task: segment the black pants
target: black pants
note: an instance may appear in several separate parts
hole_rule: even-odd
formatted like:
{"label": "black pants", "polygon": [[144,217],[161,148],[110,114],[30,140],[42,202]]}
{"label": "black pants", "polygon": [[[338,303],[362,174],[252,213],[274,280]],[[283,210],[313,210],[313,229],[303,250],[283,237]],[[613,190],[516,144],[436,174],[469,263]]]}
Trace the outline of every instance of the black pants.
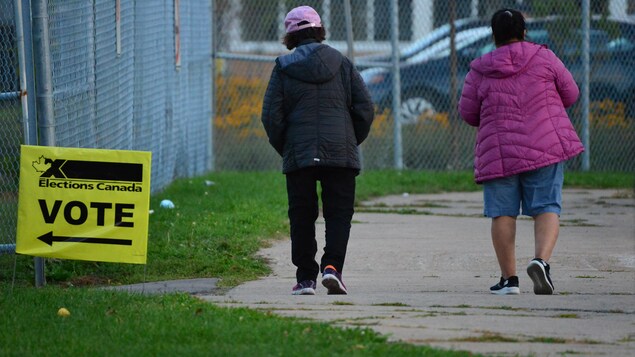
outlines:
{"label": "black pants", "polygon": [[[287,189],[289,208],[290,232],[292,244],[292,262],[297,267],[296,276],[298,282],[306,280],[317,280],[318,273],[331,264],[341,273],[343,268],[354,210],[355,188],[355,177],[360,173],[357,169],[322,167],[312,167],[303,169],[286,174]],[[317,187],[318,180],[321,184],[321,197],[326,228],[324,253],[321,260],[321,269],[316,262],[317,245],[315,229],[315,223],[319,214]]]}

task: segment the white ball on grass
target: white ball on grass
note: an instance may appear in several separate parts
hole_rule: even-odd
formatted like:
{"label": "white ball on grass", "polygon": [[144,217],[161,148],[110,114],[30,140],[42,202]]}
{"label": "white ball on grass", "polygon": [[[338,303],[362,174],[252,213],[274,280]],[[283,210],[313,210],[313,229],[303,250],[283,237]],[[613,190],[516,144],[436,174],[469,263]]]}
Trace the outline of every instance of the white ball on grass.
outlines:
{"label": "white ball on grass", "polygon": [[165,199],[160,202],[160,207],[162,208],[166,208],[171,209],[175,208],[175,206],[173,202],[167,199]]}

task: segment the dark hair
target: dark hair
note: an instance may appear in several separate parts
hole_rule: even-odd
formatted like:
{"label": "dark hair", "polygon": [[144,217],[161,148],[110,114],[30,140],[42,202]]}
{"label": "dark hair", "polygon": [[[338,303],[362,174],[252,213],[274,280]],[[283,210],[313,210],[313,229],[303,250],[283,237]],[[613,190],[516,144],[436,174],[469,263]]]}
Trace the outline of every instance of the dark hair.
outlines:
{"label": "dark hair", "polygon": [[494,37],[495,45],[501,45],[506,43],[513,39],[524,40],[526,27],[525,24],[525,20],[522,14],[518,11],[511,9],[502,9],[493,14],[491,21],[491,26]]}
{"label": "dark hair", "polygon": [[287,33],[283,39],[282,42],[289,50],[293,49],[299,45],[303,41],[309,39],[313,39],[321,42],[326,39],[326,32],[324,27],[309,27],[304,29],[290,33]]}

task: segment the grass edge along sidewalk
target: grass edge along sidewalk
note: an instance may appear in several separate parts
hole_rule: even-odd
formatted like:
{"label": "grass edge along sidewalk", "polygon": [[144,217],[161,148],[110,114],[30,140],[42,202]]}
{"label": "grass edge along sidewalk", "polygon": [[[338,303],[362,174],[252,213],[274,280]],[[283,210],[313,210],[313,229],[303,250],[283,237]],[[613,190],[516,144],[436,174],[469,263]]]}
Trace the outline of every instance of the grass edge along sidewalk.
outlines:
{"label": "grass edge along sidewalk", "polygon": [[[50,286],[40,289],[19,287],[10,294],[5,288],[0,296],[0,307],[3,317],[0,321],[0,334],[3,342],[0,346],[0,356],[34,356],[49,355],[82,356],[90,354],[96,356],[169,356],[260,356],[279,355],[284,356],[305,355],[328,356],[346,355],[383,356],[470,356],[468,352],[450,352],[423,346],[387,342],[387,338],[369,329],[356,328],[348,329],[332,327],[327,324],[282,317],[244,308],[222,308],[181,293],[158,295],[145,295],[85,288],[63,288]],[[71,312],[69,316],[57,316],[59,307],[64,307]]]}

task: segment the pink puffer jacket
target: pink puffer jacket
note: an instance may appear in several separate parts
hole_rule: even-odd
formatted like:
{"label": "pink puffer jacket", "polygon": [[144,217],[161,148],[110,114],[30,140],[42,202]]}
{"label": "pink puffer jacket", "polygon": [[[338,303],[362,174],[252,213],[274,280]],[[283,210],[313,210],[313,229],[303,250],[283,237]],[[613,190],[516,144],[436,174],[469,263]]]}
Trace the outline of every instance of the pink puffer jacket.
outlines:
{"label": "pink puffer jacket", "polygon": [[497,178],[509,176],[543,167],[566,160],[585,150],[565,110],[578,99],[579,90],[571,74],[553,52],[545,46],[523,41],[505,45],[471,62],[459,103],[459,111],[463,119],[470,125],[478,127],[475,155],[475,179],[478,183]]}

